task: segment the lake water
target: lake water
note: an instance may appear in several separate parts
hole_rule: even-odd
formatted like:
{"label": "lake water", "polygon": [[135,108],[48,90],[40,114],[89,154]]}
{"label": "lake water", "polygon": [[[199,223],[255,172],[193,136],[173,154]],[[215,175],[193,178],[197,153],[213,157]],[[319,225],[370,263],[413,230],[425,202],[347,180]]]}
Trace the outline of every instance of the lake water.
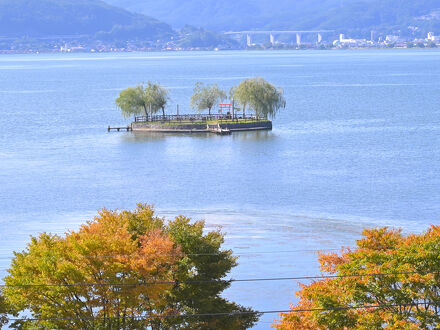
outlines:
{"label": "lake water", "polygon": [[[0,55],[0,277],[4,276],[13,250],[22,250],[31,236],[43,231],[62,233],[69,229],[75,229],[102,208],[133,209],[138,201],[155,204],[159,214],[168,217],[180,214],[206,220],[209,230],[220,225],[226,233],[226,246],[233,249],[241,259],[231,275],[235,279],[319,275],[315,251],[354,245],[364,227],[387,226],[401,227],[407,232],[421,232],[431,224],[440,224],[440,50],[354,51],[214,52],[33,55]],[[167,112],[173,114],[178,103],[182,112],[190,112],[189,102],[194,82],[217,83],[226,90],[243,79],[259,75],[284,89],[288,107],[275,118],[273,132],[234,133],[230,136],[192,135],[167,135],[124,132],[107,133],[107,125],[127,125],[113,103],[120,90],[147,80],[159,82],[170,89],[172,102]],[[285,309],[294,300],[295,281],[273,282],[234,283],[225,295],[241,304],[263,311]],[[266,329],[277,314],[262,316],[258,329]]]}

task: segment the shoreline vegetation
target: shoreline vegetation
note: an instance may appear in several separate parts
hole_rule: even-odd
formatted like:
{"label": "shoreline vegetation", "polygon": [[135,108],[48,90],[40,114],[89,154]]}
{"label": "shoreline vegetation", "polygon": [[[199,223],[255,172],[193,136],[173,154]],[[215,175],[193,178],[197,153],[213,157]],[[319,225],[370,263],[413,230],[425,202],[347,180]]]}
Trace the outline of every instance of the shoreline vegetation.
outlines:
{"label": "shoreline vegetation", "polygon": [[[116,104],[125,118],[134,117],[134,121],[131,125],[132,130],[171,132],[208,132],[226,134],[232,131],[257,130],[272,130],[272,121],[268,118],[273,118],[280,109],[284,109],[286,105],[283,90],[276,87],[262,78],[257,77],[245,80],[230,89],[227,97],[225,91],[219,88],[217,84],[210,84],[206,85],[200,82],[196,82],[190,102],[191,108],[197,111],[197,114],[179,114],[179,105],[176,115],[167,115],[165,110],[170,100],[168,89],[160,85],[150,82],[126,89],[121,92],[116,100]],[[211,112],[218,106],[218,113],[214,114]],[[230,103],[221,103],[228,99]],[[249,111],[253,114],[247,114],[245,110]],[[208,114],[202,113],[207,110]]]}

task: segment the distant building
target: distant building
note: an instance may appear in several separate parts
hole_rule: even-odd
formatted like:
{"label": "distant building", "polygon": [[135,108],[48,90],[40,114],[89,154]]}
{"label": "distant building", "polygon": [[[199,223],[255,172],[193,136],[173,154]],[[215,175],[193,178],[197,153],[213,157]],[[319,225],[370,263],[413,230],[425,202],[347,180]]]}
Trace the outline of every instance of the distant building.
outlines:
{"label": "distant building", "polygon": [[385,43],[395,43],[399,41],[399,36],[393,35],[387,35],[385,41]]}
{"label": "distant building", "polygon": [[339,39],[340,40],[335,40],[333,43],[333,45],[338,46],[364,46],[368,44],[368,41],[365,39],[347,39],[344,34],[340,34]]}
{"label": "distant building", "polygon": [[339,40],[335,40],[333,44],[346,45],[354,45],[356,44],[356,40],[354,39],[346,39],[344,34],[340,34],[339,36]]}
{"label": "distant building", "polygon": [[440,42],[440,36],[434,36],[436,35],[432,32],[429,32],[426,39],[429,42]]}

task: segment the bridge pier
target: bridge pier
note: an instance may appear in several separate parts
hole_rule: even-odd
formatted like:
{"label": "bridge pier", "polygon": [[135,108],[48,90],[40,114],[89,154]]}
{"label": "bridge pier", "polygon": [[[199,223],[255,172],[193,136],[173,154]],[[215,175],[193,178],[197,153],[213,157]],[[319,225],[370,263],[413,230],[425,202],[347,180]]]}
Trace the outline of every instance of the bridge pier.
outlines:
{"label": "bridge pier", "polygon": [[324,33],[332,33],[336,31],[332,30],[271,30],[264,31],[258,30],[254,31],[250,30],[245,31],[235,31],[225,32],[226,35],[236,35],[238,41],[243,42],[246,37],[246,43],[247,47],[252,47],[256,43],[251,39],[255,35],[260,35],[269,36],[270,43],[273,45],[282,43],[284,42],[276,41],[275,36],[283,35],[287,35],[296,36],[296,44],[298,47],[302,46],[302,35],[311,35],[317,37],[317,44],[322,43]]}
{"label": "bridge pier", "polygon": [[252,46],[252,42],[251,35],[249,34],[247,34],[247,46],[250,47]]}
{"label": "bridge pier", "polygon": [[301,44],[301,35],[300,33],[296,33],[296,42],[299,47]]}
{"label": "bridge pier", "polygon": [[270,43],[273,45],[271,46],[275,45],[275,38],[273,34],[271,32],[270,34]]}

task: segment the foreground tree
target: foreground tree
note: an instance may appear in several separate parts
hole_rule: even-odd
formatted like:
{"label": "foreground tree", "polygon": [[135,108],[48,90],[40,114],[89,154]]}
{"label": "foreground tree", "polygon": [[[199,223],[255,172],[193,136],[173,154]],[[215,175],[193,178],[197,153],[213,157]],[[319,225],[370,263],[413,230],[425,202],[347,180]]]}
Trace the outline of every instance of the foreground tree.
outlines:
{"label": "foreground tree", "polygon": [[[219,280],[226,276],[237,263],[237,258],[232,256],[232,250],[220,250],[225,238],[219,230],[204,235],[204,221],[199,221],[191,224],[189,218],[180,216],[168,224],[167,231],[186,256],[179,261],[179,268],[176,274],[179,284],[170,291],[169,306],[183,315],[188,314],[229,313],[239,312],[252,313],[252,309],[244,307],[228,301],[221,297],[221,293],[230,286],[230,282]],[[201,318],[188,318],[184,320],[185,326],[180,325],[182,320],[170,319],[162,320],[164,328],[207,329],[250,329],[259,318],[257,314],[245,314],[243,315],[230,315]],[[201,284],[197,281],[208,281],[208,283]]]}
{"label": "foreground tree", "polygon": [[345,277],[329,278],[306,285],[297,293],[300,300],[296,306],[291,306],[292,313],[281,314],[281,320],[273,326],[278,329],[431,329],[440,327],[440,226],[433,226],[424,234],[403,236],[400,231],[385,228],[365,230],[362,239],[357,242],[357,249],[343,249],[340,254],[321,254],[319,259],[322,271]]}
{"label": "foreground tree", "polygon": [[208,109],[209,115],[211,115],[211,109],[225,99],[226,99],[226,93],[222,90],[215,84],[205,86],[202,82],[197,82],[194,88],[193,94],[191,98],[191,107],[199,112]]}
{"label": "foreground tree", "polygon": [[116,105],[120,108],[122,113],[125,118],[128,118],[133,115],[138,115],[143,112],[147,116],[151,116],[161,110],[164,116],[165,114],[165,108],[169,100],[169,94],[167,89],[160,85],[148,82],[146,87],[142,84],[133,88],[128,88],[122,91],[116,101]]}
{"label": "foreground tree", "polygon": [[[151,285],[141,285],[149,279],[162,282],[173,281],[173,272],[177,269],[176,262],[180,250],[176,248],[168,235],[158,228],[152,227],[142,235],[133,238],[130,232],[128,219],[120,214],[104,210],[92,221],[81,227],[80,231],[69,233],[64,237],[44,233],[32,240],[27,249],[21,253],[16,253],[8,276],[4,279],[7,285],[30,284],[37,286],[19,287],[8,287],[5,291],[6,298],[19,311],[29,310],[35,318],[48,320],[38,321],[38,327],[49,328],[120,328],[133,327],[138,323],[130,317],[145,317],[155,313],[158,307],[165,304],[165,290],[171,288],[172,284]],[[36,324],[21,321],[21,326],[30,327]],[[69,284],[76,284],[73,286],[64,286]],[[43,286],[49,283],[53,286]]]}
{"label": "foreground tree", "polygon": [[0,328],[1,328],[8,323],[8,314],[12,312],[10,308],[7,305],[4,297],[2,291],[0,291]]}
{"label": "foreground tree", "polygon": [[[6,299],[16,312],[28,311],[37,320],[18,320],[14,326],[23,328],[104,329],[134,329],[150,327],[154,329],[206,329],[210,328],[225,329],[245,329],[252,326],[258,318],[257,314],[213,319],[208,317],[184,317],[188,314],[251,311],[219,297],[221,293],[230,283],[221,280],[237,263],[230,250],[221,250],[223,235],[217,231],[203,234],[204,222],[191,224],[189,218],[179,217],[168,223],[156,216],[150,206],[140,204],[136,210],[119,212],[104,210],[93,220],[82,226],[79,231],[67,233],[64,237],[44,233],[33,239],[25,251],[15,254],[8,276],[4,279],[7,286],[4,293]],[[208,280],[213,282],[202,285],[187,280]],[[154,317],[154,315],[180,315],[169,317]]]}
{"label": "foreground tree", "polygon": [[245,111],[247,107],[253,110],[257,116],[260,116],[265,118],[270,117],[274,117],[278,111],[286,106],[286,102],[283,95],[283,91],[261,78],[252,78],[242,81],[237,87],[233,87],[230,92],[230,97],[241,105],[243,110],[243,116],[245,116]]}

